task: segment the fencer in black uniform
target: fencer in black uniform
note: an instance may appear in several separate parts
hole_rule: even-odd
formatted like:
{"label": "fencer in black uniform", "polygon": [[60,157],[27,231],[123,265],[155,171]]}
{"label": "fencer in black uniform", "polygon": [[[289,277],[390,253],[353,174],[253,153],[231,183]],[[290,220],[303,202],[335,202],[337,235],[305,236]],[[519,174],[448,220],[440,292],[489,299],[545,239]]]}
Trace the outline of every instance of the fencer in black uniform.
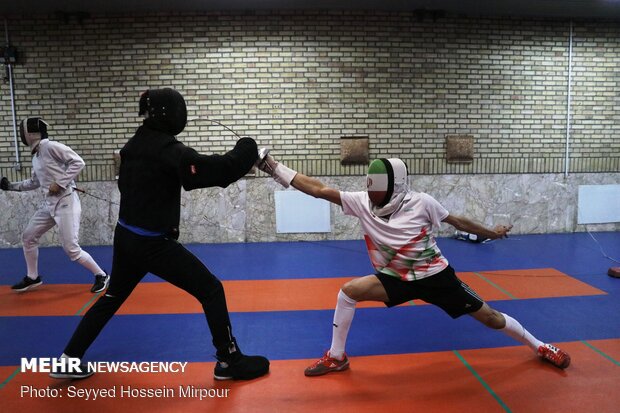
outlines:
{"label": "fencer in black uniform", "polygon": [[[143,124],[121,150],[121,162],[118,185],[121,194],[119,216],[114,236],[112,272],[109,287],[105,293],[84,316],[65,349],[62,357],[81,358],[106,324],[145,275],[149,272],[186,291],[200,301],[206,316],[217,358],[214,373],[215,379],[252,379],[267,374],[270,362],[264,357],[243,355],[233,335],[222,282],[207,269],[203,263],[177,241],[179,234],[181,187],[187,190],[216,186],[225,187],[243,177],[253,166],[258,157],[255,140],[246,137],[239,139],[232,150],[223,155],[202,155],[174,138],[185,128],[187,116],[185,101],[178,91],[167,88],[148,90],[140,98],[140,114],[146,117]],[[53,378],[85,378],[93,373],[83,368],[81,373],[57,370],[50,374]]]}

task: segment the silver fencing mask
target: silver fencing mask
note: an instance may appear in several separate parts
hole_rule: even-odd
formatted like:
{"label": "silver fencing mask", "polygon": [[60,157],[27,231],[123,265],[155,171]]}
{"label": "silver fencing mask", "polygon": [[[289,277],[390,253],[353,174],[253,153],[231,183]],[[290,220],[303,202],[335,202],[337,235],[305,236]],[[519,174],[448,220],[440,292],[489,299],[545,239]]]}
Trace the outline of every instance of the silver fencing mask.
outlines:
{"label": "silver fencing mask", "polygon": [[42,139],[48,139],[47,130],[47,123],[38,117],[25,118],[20,124],[20,135],[22,143],[30,147],[31,153],[34,153],[39,144]]}

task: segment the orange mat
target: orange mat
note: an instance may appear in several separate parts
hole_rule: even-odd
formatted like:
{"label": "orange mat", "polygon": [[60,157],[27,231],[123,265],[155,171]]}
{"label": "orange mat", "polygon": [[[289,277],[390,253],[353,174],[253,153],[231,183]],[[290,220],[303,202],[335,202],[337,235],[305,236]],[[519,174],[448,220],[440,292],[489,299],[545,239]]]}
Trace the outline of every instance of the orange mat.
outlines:
{"label": "orange mat", "polygon": [[[581,413],[614,412],[620,404],[620,394],[616,390],[620,375],[619,367],[580,342],[559,344],[571,354],[574,363],[564,372],[538,359],[524,346],[451,352],[352,357],[350,371],[310,379],[303,376],[303,369],[314,360],[273,361],[269,376],[249,382],[214,382],[212,375],[213,363],[189,363],[185,373],[151,374],[101,373],[82,381],[56,381],[41,373],[19,374],[0,390],[0,400],[3,412],[158,412],[182,411],[187,412],[315,412],[327,413],[388,411],[393,413],[418,411],[428,413],[439,412],[444,413],[470,411],[491,412],[565,412],[577,410]],[[180,397],[179,386],[200,389],[219,389],[219,398]],[[121,397],[121,385],[126,390],[167,389],[169,397]],[[85,395],[77,396],[78,389],[87,390],[115,389],[115,396],[85,401]],[[592,341],[592,345],[620,354],[620,339]],[[34,396],[30,389],[44,393],[48,387],[63,397]],[[0,373],[7,376],[15,367],[0,367]]]}
{"label": "orange mat", "polygon": [[90,294],[90,285],[82,284],[44,284],[28,292],[16,293],[11,290],[9,286],[0,286],[0,316],[57,316],[81,314],[100,295]]}
{"label": "orange mat", "polygon": [[506,291],[516,298],[522,299],[548,297],[580,296],[597,295],[606,293],[583,282],[567,275],[553,268],[541,268],[543,269],[522,270],[483,271],[479,273],[482,277]]}
{"label": "orange mat", "polygon": [[[237,281],[224,281],[229,311],[236,312],[315,310],[334,309],[339,288],[351,277],[334,278]],[[606,293],[554,269],[532,269],[474,273],[469,272],[459,273],[459,277],[488,301],[522,298],[535,298],[605,294]],[[0,286],[0,316],[67,315],[83,314],[94,301],[87,285],[64,284],[45,284],[37,289],[24,293],[13,293],[8,286]],[[140,283],[117,314],[161,314],[202,313],[201,305],[191,296],[168,283]],[[358,307],[382,307],[383,303],[361,302]],[[425,304],[417,299],[414,304]]]}
{"label": "orange mat", "polygon": [[[561,347],[571,355],[571,366],[565,371],[553,368],[541,369],[538,360],[525,358],[517,360],[511,348],[504,348],[462,351],[461,354],[513,412],[547,412],[551,413],[576,411],[582,412],[620,412],[620,395],[617,390],[620,379],[620,367],[597,353],[581,342],[563,343]],[[591,341],[594,346],[620,356],[620,339]],[[500,368],[501,363],[506,368]]]}

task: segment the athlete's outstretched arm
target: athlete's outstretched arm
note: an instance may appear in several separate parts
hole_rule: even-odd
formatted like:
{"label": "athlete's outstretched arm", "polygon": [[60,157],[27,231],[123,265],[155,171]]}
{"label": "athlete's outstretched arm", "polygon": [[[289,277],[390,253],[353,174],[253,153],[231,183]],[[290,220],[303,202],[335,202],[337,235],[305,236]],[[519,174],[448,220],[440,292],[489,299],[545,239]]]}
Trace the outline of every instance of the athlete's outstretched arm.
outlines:
{"label": "athlete's outstretched arm", "polygon": [[185,146],[180,148],[183,152],[180,161],[179,169],[182,182],[184,189],[189,191],[193,189],[217,186],[225,188],[232,183],[237,181],[250,171],[257,159],[258,155],[256,142],[252,138],[244,137],[237,141],[235,147],[224,155],[204,155],[200,154],[193,149]]}
{"label": "athlete's outstretched arm", "polygon": [[291,169],[285,165],[277,161],[269,154],[269,150],[262,147],[259,151],[259,159],[256,164],[258,168],[272,176],[276,182],[287,188],[291,185],[302,192],[314,197],[324,199],[341,206],[341,200],[340,191],[334,188],[329,187],[322,182],[315,178],[312,178]]}
{"label": "athlete's outstretched arm", "polygon": [[329,187],[322,182],[315,178],[312,178],[300,173],[297,173],[291,182],[292,186],[301,191],[316,198],[321,198],[341,206],[341,200],[340,191],[334,188]]}
{"label": "athlete's outstretched arm", "polygon": [[507,237],[507,233],[512,229],[512,225],[504,226],[506,225],[499,225],[492,229],[487,228],[480,224],[465,217],[449,214],[443,221],[453,226],[459,230],[475,234],[479,236],[491,239],[497,239]]}

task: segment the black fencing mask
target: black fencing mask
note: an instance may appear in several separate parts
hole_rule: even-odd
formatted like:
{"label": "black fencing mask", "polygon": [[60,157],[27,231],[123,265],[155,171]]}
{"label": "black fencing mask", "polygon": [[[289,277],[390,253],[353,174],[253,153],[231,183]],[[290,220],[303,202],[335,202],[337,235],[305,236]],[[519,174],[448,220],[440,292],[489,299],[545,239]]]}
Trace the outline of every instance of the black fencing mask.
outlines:
{"label": "black fencing mask", "polygon": [[175,90],[170,88],[162,89],[149,89],[141,95],[139,106],[139,115],[146,115],[147,117],[144,122],[145,125],[152,129],[169,133],[173,135],[177,135],[185,128],[187,120],[187,112],[185,100],[181,94]]}

